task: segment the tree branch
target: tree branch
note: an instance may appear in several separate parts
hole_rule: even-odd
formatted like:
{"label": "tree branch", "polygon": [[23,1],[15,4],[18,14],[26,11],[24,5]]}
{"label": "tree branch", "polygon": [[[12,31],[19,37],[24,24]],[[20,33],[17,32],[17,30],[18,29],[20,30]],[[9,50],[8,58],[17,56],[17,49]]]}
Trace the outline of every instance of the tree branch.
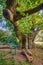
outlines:
{"label": "tree branch", "polygon": [[[28,15],[30,15],[43,9],[43,3],[40,4],[41,4],[34,8],[23,12],[23,13],[27,14],[28,13]],[[11,11],[11,9],[9,9],[11,12],[14,15],[13,18],[14,18],[14,21],[18,21],[20,19],[24,17],[26,17],[19,12],[17,12],[16,13]],[[3,10],[4,14],[6,13]],[[12,5],[12,7],[14,6]],[[6,15],[4,15],[6,17]],[[9,17],[9,15],[7,15]],[[8,12],[6,11],[6,12]],[[15,14],[17,14],[15,15]],[[13,0],[14,1],[14,0]],[[15,9],[15,8],[14,8]],[[13,10],[14,11],[14,10]],[[10,18],[11,19],[11,18]],[[10,20],[11,21],[11,20]]]}
{"label": "tree branch", "polygon": [[[41,4],[34,8],[23,12],[26,14],[28,13],[28,15],[30,15],[39,11],[43,9],[43,3],[41,3]],[[22,16],[24,15],[20,14],[20,12],[17,13],[17,12],[15,13],[18,15],[14,16],[14,18],[16,21],[24,17],[26,16]]]}
{"label": "tree branch", "polygon": [[24,17],[27,17],[23,15],[18,12],[18,14],[17,12],[15,16],[14,17],[14,21],[18,21],[20,19]]}
{"label": "tree branch", "polygon": [[23,12],[26,14],[28,13],[30,15],[43,9],[43,3],[41,3],[41,4],[34,8],[29,10]]}

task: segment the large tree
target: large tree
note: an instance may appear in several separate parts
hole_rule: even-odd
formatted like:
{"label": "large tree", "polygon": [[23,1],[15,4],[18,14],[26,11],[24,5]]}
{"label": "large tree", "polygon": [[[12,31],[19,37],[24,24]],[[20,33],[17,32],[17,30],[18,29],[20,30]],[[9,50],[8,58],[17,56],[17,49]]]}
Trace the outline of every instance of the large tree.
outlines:
{"label": "large tree", "polygon": [[[14,26],[14,29],[16,33],[16,35],[18,38],[20,43],[20,48],[22,46],[22,48],[28,48],[29,47],[32,48],[33,45],[33,42],[36,35],[41,28],[41,27],[43,27],[42,25],[39,25],[42,24],[42,20],[41,19],[42,17],[38,16],[39,15],[39,13],[38,14],[36,12],[37,12],[43,9],[43,1],[42,0],[40,1],[40,0],[37,0],[35,1],[35,0],[22,0],[20,1],[20,0],[8,0],[6,1],[6,8],[3,10],[3,14],[5,18],[9,19]],[[21,24],[20,21],[23,21],[24,24],[24,21],[25,21],[26,24],[22,25],[22,30],[20,30],[21,28],[20,28],[21,26],[18,24],[19,23]],[[35,12],[36,14],[34,14]],[[30,15],[30,16],[27,16]],[[25,25],[26,25],[26,28]],[[30,22],[32,22],[30,23]],[[40,19],[39,19],[40,18]],[[21,20],[20,20],[21,19]],[[24,20],[24,21],[23,20]],[[18,22],[19,21],[19,22]],[[27,23],[26,22],[27,22]],[[26,24],[27,24],[27,25]],[[19,25],[19,26],[18,25]]]}

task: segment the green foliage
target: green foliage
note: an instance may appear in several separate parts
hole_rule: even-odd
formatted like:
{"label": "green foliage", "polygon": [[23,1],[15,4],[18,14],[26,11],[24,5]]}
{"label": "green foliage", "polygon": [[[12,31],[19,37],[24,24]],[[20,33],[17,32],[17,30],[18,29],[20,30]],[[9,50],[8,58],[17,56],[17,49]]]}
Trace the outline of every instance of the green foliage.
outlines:
{"label": "green foliage", "polygon": [[20,2],[20,7],[17,7],[17,10],[21,12],[25,11],[26,10],[36,7],[38,5],[43,2],[43,0],[16,0],[19,4]]}
{"label": "green foliage", "polygon": [[[27,35],[28,34],[33,32],[33,30],[31,30],[33,28],[33,29],[36,29],[37,28],[37,29],[40,28],[40,29],[43,29],[43,15],[42,16],[40,12],[37,12],[38,13],[32,14],[32,15],[28,16],[28,13],[25,18],[23,18],[16,23],[18,24],[18,27],[21,34]],[[20,12],[20,13],[24,15],[23,13],[23,11],[28,10],[28,9],[31,9],[39,5],[40,3],[43,3],[43,1],[42,0],[17,0],[18,3],[20,3],[20,7],[18,7],[15,9]],[[42,11],[43,11],[43,10]],[[42,13],[43,14],[43,13]]]}
{"label": "green foliage", "polygon": [[2,7],[4,8],[7,6],[5,4],[6,0],[0,0],[0,5],[4,6]]}
{"label": "green foliage", "polygon": [[0,44],[6,44],[4,45],[8,44],[8,45],[12,43],[13,44],[19,45],[17,44],[19,43],[16,37],[15,33],[9,31],[5,31],[5,32],[1,30],[0,31]]}
{"label": "green foliage", "polygon": [[14,26],[13,25],[9,20],[5,19],[6,21],[6,25],[10,31],[14,31]]}
{"label": "green foliage", "polygon": [[19,30],[22,34],[27,34],[31,32],[31,30],[30,30],[32,26],[32,17],[30,16],[26,16],[28,17],[23,18],[17,22]]}
{"label": "green foliage", "polygon": [[28,34],[33,32],[32,27],[34,29],[38,28],[37,29],[41,28],[39,29],[43,29],[43,15],[38,15],[41,13],[38,12],[34,14],[29,16],[28,15],[24,18],[23,18],[17,22],[19,30],[21,34]]}

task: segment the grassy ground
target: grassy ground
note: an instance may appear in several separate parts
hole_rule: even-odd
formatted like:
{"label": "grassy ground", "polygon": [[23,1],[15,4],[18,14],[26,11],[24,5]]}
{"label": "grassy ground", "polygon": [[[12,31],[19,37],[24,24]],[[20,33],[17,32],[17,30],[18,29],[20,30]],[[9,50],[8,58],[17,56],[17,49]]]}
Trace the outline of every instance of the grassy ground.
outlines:
{"label": "grassy ground", "polygon": [[34,45],[39,49],[43,49],[43,44],[41,45],[39,44]]}
{"label": "grassy ground", "polygon": [[[9,58],[3,58],[10,53],[11,55],[11,52],[7,51],[0,50],[0,65],[43,65],[43,48],[42,48],[39,46],[35,49],[30,50],[32,51],[34,60],[32,61],[34,62],[30,63],[27,61],[23,62],[19,62],[15,61],[15,58],[14,60],[13,56]],[[36,46],[37,46],[37,45],[36,44]]]}
{"label": "grassy ground", "polygon": [[32,63],[28,63],[27,61],[23,62],[18,61],[20,62],[15,61],[15,58],[14,60],[13,56],[7,59],[3,58],[11,52],[7,51],[1,51],[0,49],[0,65],[32,65]]}

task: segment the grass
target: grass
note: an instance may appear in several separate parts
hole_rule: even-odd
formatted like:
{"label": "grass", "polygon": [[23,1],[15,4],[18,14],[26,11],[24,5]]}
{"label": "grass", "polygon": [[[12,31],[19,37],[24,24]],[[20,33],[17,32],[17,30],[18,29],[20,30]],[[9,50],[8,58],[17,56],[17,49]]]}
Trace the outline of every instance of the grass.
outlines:
{"label": "grass", "polygon": [[[4,51],[0,50],[0,65],[36,65],[32,63],[28,63],[27,61],[23,62],[19,62],[15,61],[16,60],[12,57],[8,59],[3,57],[7,56],[6,55],[10,53],[10,54],[12,53],[8,51]],[[43,53],[42,55],[43,51],[43,46],[37,45],[36,44],[37,49],[33,49],[32,52],[33,54],[33,58],[36,58],[41,60],[42,62],[43,60]]]}
{"label": "grass", "polygon": [[32,63],[24,62],[23,63],[21,62],[17,63],[19,64],[15,63],[14,59],[11,59],[13,58],[6,60],[8,59],[5,59],[1,58],[0,61],[0,65],[32,65]]}
{"label": "grass", "polygon": [[0,65],[32,65],[32,63],[28,63],[27,61],[25,62],[16,62],[13,57],[12,57],[8,59],[4,59],[4,57],[10,52],[4,51],[0,51]]}

